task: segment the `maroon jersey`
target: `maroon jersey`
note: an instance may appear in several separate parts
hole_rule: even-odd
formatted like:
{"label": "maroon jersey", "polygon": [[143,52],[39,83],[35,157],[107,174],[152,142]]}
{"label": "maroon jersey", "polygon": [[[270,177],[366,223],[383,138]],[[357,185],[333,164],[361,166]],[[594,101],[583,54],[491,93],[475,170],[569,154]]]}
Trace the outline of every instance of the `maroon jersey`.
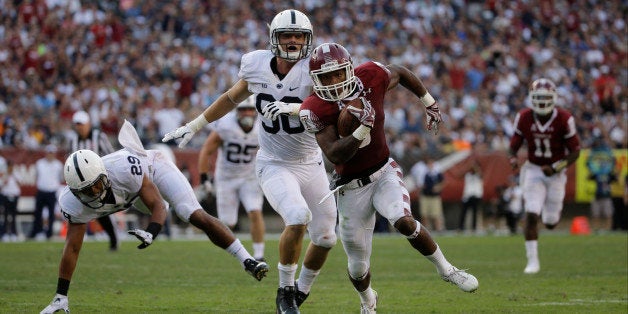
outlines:
{"label": "maroon jersey", "polygon": [[521,147],[524,139],[527,143],[528,153],[528,160],[532,163],[540,166],[549,165],[566,157],[568,151],[572,152],[580,149],[580,145],[579,138],[577,134],[574,119],[569,112],[561,108],[556,108],[552,113],[548,121],[544,125],[539,121],[530,108],[527,108],[520,111],[516,116],[514,121],[515,131],[510,143],[510,148],[512,152],[516,152]]}
{"label": "maroon jersey", "polygon": [[[384,128],[384,122],[385,116],[383,106],[384,99],[390,80],[389,73],[382,64],[372,62],[367,62],[355,68],[355,74],[362,88],[359,94],[353,95],[351,100],[361,96],[368,100],[375,111],[375,121],[369,136],[365,139],[355,155],[344,164],[335,165],[336,172],[344,178],[356,178],[367,175],[383,166],[389,157],[389,149],[386,142]],[[301,104],[301,114],[305,127],[311,132],[317,132],[330,125],[336,125],[340,111],[345,105],[341,102],[331,102],[323,100],[313,94]]]}

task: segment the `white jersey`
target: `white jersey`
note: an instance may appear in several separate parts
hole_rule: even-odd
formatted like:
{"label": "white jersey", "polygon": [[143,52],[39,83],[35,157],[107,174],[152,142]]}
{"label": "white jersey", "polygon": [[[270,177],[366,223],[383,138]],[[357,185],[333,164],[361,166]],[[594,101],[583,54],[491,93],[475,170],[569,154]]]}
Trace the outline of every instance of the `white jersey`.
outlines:
{"label": "white jersey", "polygon": [[259,137],[260,151],[257,155],[269,159],[298,162],[304,158],[311,158],[322,153],[316,142],[314,134],[305,131],[298,115],[280,115],[274,122],[261,116],[261,109],[270,103],[276,101],[281,101],[287,103],[300,103],[311,94],[313,84],[309,75],[309,58],[298,61],[284,79],[280,80],[273,72],[270,65],[274,55],[270,50],[258,50],[246,54],[242,57],[239,77],[248,83],[248,90],[256,95],[257,101],[257,109],[259,113],[256,124],[261,124],[259,131]]}
{"label": "white jersey", "polygon": [[222,141],[222,145],[219,148],[216,162],[215,175],[216,180],[223,181],[238,178],[248,178],[256,181],[254,160],[259,147],[258,131],[260,126],[256,122],[250,132],[245,132],[238,123],[236,112],[232,111],[222,118],[210,124],[210,129],[218,134]]}
{"label": "white jersey", "polygon": [[71,192],[68,186],[64,187],[59,197],[59,206],[65,218],[72,223],[86,223],[96,218],[104,216],[127,209],[139,199],[138,194],[142,184],[144,176],[150,174],[148,159],[134,154],[126,150],[119,150],[102,158],[104,163],[111,186],[112,194],[109,201],[101,208],[95,209],[86,206],[79,201]]}

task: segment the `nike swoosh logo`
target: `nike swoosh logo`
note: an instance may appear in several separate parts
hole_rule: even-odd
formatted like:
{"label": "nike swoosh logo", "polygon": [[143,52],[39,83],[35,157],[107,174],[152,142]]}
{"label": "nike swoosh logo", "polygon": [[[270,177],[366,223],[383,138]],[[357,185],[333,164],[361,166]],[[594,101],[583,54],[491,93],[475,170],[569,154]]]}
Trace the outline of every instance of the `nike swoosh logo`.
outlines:
{"label": "nike swoosh logo", "polygon": [[300,87],[291,87],[290,86],[289,91],[293,91],[299,88]]}
{"label": "nike swoosh logo", "polygon": [[322,163],[322,161],[320,161],[319,160],[318,165],[321,165]]}

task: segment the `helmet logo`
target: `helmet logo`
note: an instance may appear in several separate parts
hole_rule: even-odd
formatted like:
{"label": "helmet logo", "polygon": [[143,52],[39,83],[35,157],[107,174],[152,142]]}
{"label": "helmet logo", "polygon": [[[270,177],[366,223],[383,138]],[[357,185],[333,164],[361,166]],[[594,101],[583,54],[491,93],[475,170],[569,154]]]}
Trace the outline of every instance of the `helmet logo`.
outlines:
{"label": "helmet logo", "polygon": [[325,59],[325,63],[321,65],[321,70],[334,69],[338,67],[338,62],[330,57],[326,56]]}
{"label": "helmet logo", "polygon": [[85,181],[85,179],[82,173],[78,164],[78,154],[74,154],[73,159],[74,166],[78,176],[81,182],[84,181]]}

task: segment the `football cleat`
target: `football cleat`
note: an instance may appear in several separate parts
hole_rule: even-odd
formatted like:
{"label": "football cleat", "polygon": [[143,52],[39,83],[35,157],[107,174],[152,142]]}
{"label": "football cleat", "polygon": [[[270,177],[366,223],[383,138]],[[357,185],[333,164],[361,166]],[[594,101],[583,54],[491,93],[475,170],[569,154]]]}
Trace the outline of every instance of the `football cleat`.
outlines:
{"label": "football cleat", "polygon": [[447,282],[457,285],[462,291],[469,292],[473,292],[477,290],[479,286],[479,283],[476,277],[468,273],[464,270],[460,270],[454,266],[451,266],[446,275],[441,275],[442,279]]}
{"label": "football cleat", "polygon": [[375,301],[373,304],[361,303],[361,308],[360,313],[363,314],[376,314],[376,308],[378,299],[378,295],[376,291],[373,290],[373,292],[375,296]]}
{"label": "football cleat", "polygon": [[540,270],[540,264],[538,260],[539,259],[531,259],[533,260],[529,260],[525,269],[524,268],[524,273],[527,274],[535,274],[539,272]]}
{"label": "football cleat", "polygon": [[276,303],[277,309],[276,314],[299,314],[300,312],[295,300],[295,287],[291,286],[287,286],[283,288],[278,288],[277,292]]}
{"label": "football cleat", "polygon": [[67,296],[56,294],[55,296],[49,305],[40,312],[40,314],[49,314],[57,312],[68,313],[70,313],[69,306],[69,304]]}
{"label": "football cleat", "polygon": [[295,291],[296,289],[295,300],[298,308],[299,307],[305,302],[309,295],[309,293],[306,294],[298,289],[298,283],[299,282],[295,281]]}
{"label": "football cleat", "polygon": [[244,262],[245,271],[259,281],[261,281],[266,275],[269,269],[267,264],[264,262],[257,261],[253,259],[246,259]]}

